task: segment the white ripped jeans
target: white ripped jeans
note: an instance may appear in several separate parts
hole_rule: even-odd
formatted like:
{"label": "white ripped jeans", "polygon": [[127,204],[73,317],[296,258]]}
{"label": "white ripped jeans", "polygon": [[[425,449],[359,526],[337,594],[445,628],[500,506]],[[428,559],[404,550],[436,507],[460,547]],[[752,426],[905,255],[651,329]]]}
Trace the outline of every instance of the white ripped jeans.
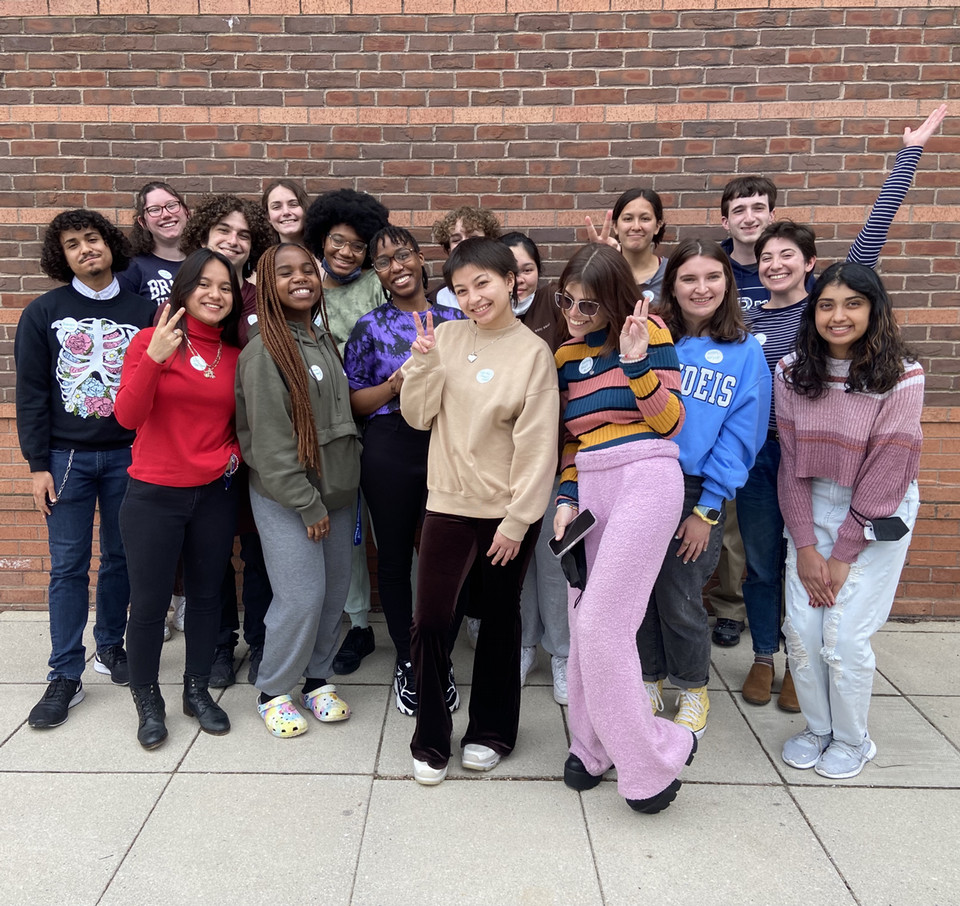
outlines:
{"label": "white ripped jeans", "polygon": [[[854,562],[833,607],[812,607],[797,572],[797,551],[789,532],[785,532],[788,543],[786,570],[786,617],[783,626],[790,666],[801,710],[810,730],[819,735],[830,734],[853,747],[861,744],[865,736],[876,660],[869,640],[889,617],[919,507],[918,482],[913,481],[895,514],[904,521],[911,531],[898,541],[870,542]],[[826,479],[812,479],[812,501],[818,553],[829,559],[839,528],[849,512],[851,490]]]}

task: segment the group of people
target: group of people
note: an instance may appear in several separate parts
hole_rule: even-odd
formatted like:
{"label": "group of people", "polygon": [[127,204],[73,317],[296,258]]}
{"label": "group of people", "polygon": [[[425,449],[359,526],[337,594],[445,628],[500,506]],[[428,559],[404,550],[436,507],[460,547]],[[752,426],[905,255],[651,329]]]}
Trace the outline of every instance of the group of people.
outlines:
{"label": "group of people", "polygon": [[[926,142],[946,115],[943,106],[904,136],[904,146],[847,258],[815,278],[815,235],[809,227],[775,218],[776,186],[759,176],[731,180],[721,201],[727,243],[685,238],[668,258],[655,254],[666,226],[662,200],[650,188],[627,191],[549,285],[540,282],[540,250],[522,232],[502,235],[494,213],[464,206],[436,222],[433,235],[447,253],[440,291],[430,292],[419,242],[370,194],[342,188],[309,202],[301,185],[283,178],[267,184],[259,205],[232,195],[207,196],[193,211],[169,183],[149,183],[138,192],[132,243],[99,213],[78,209],[55,216],[45,235],[40,266],[62,285],[26,306],[16,336],[18,429],[36,504],[47,520],[51,556],[49,685],[28,719],[36,729],[58,726],[81,699],[93,511],[101,510],[94,668],[132,691],[141,746],[159,747],[168,735],[158,673],[170,605],[187,638],[182,708],[208,734],[228,733],[231,721],[209,690],[232,682],[239,621],[231,554],[240,535],[245,635],[259,712],[270,734],[290,738],[308,730],[307,712],[322,723],[346,720],[351,713],[331,677],[352,672],[373,649],[365,539],[368,529],[378,550],[378,591],[396,656],[393,690],[399,711],[415,717],[412,775],[424,786],[443,782],[451,755],[452,712],[461,704],[449,654],[464,616],[476,650],[462,765],[478,772],[492,769],[516,747],[522,687],[542,645],[550,655],[556,701],[569,705],[571,743],[563,780],[575,790],[589,790],[616,764],[619,791],[633,810],[654,814],[671,804],[707,725],[711,630],[702,591],[737,533],[725,530],[726,510],[736,499],[746,565],[743,595],[755,656],[741,694],[753,705],[771,701],[782,628],[788,657],[778,703],[803,715],[807,728],[783,744],[784,763],[837,779],[855,776],[877,752],[866,725],[875,662],[869,639],[889,615],[917,512],[923,371],[899,334],[890,298],[873,269]],[[572,589],[549,546],[588,520]],[[713,640],[734,645],[743,623],[719,613]],[[660,719],[665,679],[679,690],[676,717]],[[343,613],[352,625],[339,644]]]}

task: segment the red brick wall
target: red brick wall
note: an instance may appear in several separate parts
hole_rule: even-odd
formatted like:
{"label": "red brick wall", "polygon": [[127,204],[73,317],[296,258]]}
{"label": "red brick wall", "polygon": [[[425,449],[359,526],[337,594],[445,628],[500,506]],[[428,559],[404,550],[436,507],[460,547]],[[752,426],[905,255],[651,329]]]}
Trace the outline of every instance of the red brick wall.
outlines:
{"label": "red brick wall", "polygon": [[926,149],[915,184],[894,225],[881,268],[928,373],[922,516],[896,609],[903,614],[960,615],[960,484],[955,464],[960,447],[957,345],[960,340],[960,12],[945,0],[821,0],[817,8],[802,0],[448,0],[0,0],[0,402],[0,604],[42,606],[45,596],[43,527],[32,506],[13,426],[12,338],[22,305],[50,286],[37,267],[39,233],[56,211],[85,204],[129,225],[134,191],[147,179],[167,178],[192,199],[209,189],[258,196],[264,180],[282,174],[304,180],[310,193],[348,185],[373,192],[391,209],[394,221],[414,228],[429,247],[429,224],[457,203],[483,204],[502,212],[507,227],[528,230],[541,244],[553,275],[582,235],[583,216],[601,212],[628,186],[652,183],[667,205],[666,251],[682,235],[719,235],[720,188],[733,173],[770,173],[782,191],[778,213],[815,224],[822,261],[843,257],[876,193],[906,125],[916,125],[942,100],[953,116]]}

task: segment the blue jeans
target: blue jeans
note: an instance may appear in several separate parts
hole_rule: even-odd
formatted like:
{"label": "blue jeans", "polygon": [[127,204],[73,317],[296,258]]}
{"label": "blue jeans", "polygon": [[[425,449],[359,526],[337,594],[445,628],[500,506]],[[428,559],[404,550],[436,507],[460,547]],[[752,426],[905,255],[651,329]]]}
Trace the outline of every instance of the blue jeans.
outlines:
{"label": "blue jeans", "polygon": [[781,608],[786,549],[783,520],[778,501],[777,479],[781,455],[779,441],[769,437],[759,452],[745,484],[737,493],[736,504],[746,559],[747,573],[742,589],[752,638],[754,654],[759,655],[772,655],[780,649]]}
{"label": "blue jeans", "polygon": [[96,617],[94,636],[98,650],[122,643],[126,625],[129,588],[126,559],[119,529],[119,510],[128,482],[127,468],[131,465],[131,448],[113,450],[74,452],[65,484],[70,450],[50,450],[50,469],[58,498],[47,521],[51,567],[48,597],[52,649],[47,680],[63,677],[79,680],[85,666],[85,650],[82,639],[89,612],[89,577],[95,508],[100,505],[100,559],[96,595]]}

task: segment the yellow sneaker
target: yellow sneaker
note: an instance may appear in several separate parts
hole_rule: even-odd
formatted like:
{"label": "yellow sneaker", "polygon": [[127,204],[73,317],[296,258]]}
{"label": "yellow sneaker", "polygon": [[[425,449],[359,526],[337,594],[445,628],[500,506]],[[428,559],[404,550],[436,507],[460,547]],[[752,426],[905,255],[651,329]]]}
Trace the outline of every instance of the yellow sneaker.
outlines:
{"label": "yellow sneaker", "polygon": [[648,694],[654,715],[663,710],[664,706],[662,697],[663,679],[652,682],[644,681],[644,685]]}
{"label": "yellow sneaker", "polygon": [[689,689],[681,689],[678,694],[677,703],[678,711],[674,719],[675,723],[686,727],[692,731],[699,740],[705,731],[709,707],[709,698],[706,686]]}

